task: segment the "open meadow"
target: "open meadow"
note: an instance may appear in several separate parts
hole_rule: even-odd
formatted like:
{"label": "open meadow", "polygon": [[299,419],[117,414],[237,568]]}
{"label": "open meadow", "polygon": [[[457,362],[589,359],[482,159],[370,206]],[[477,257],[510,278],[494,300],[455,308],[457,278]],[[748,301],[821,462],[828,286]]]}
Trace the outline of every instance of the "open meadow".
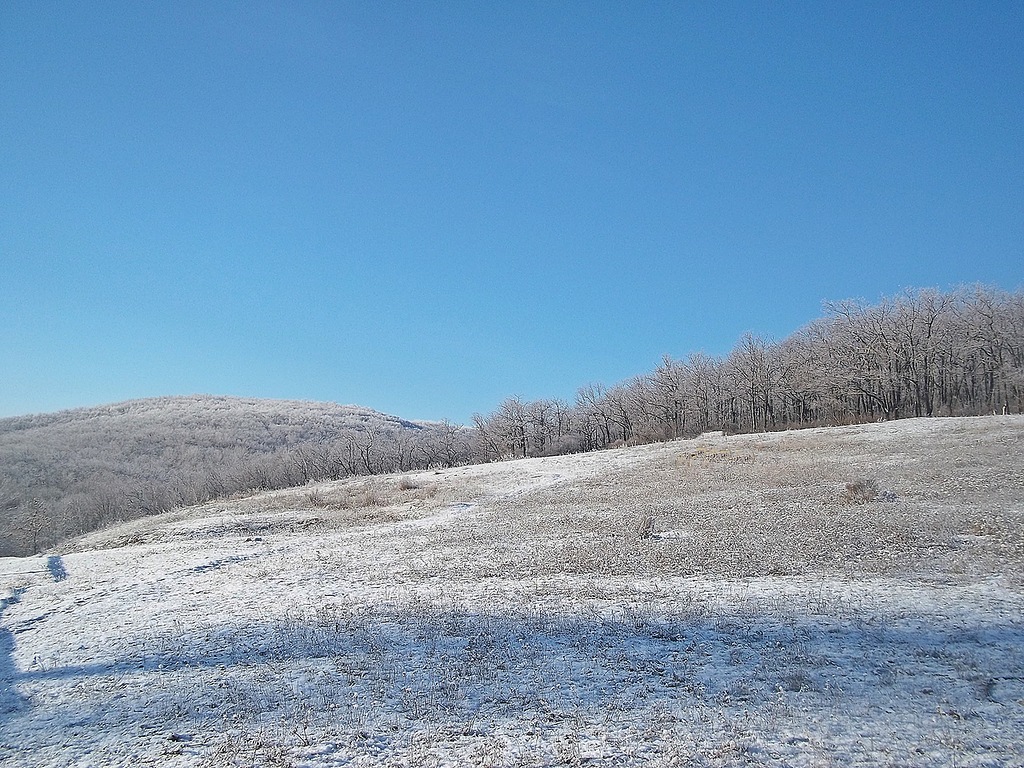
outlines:
{"label": "open meadow", "polygon": [[826,429],[701,438],[590,453],[342,480],[214,502],[102,530],[35,558],[0,558],[0,764],[15,766],[597,766],[1024,766],[1024,416],[908,420]]}

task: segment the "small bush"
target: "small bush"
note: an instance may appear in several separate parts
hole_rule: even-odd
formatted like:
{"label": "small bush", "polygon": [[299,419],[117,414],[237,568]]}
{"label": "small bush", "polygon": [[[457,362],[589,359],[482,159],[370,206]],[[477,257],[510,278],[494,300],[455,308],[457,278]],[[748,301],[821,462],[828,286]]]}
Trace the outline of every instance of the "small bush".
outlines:
{"label": "small bush", "polygon": [[880,494],[878,483],[873,479],[862,478],[846,483],[843,498],[847,503],[866,503],[875,500]]}
{"label": "small bush", "polygon": [[781,681],[781,688],[790,692],[796,692],[811,691],[815,690],[814,680],[807,672],[797,669],[784,674]]}

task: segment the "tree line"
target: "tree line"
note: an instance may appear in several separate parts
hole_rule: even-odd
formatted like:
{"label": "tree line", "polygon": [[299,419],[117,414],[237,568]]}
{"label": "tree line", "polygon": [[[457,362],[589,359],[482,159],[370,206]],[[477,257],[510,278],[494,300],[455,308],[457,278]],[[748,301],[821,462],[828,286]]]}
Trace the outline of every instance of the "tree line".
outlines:
{"label": "tree line", "polygon": [[1024,291],[1008,292],[986,286],[970,286],[946,292],[932,289],[909,290],[875,304],[850,300],[825,305],[826,315],[778,342],[747,333],[724,358],[695,353],[680,361],[666,356],[653,371],[610,387],[592,383],[579,389],[573,403],[557,399],[526,400],[510,396],[494,412],[473,416],[475,460],[548,455],[694,436],[708,431],[741,432],[832,425],[908,417],[1020,412],[1024,409]]}

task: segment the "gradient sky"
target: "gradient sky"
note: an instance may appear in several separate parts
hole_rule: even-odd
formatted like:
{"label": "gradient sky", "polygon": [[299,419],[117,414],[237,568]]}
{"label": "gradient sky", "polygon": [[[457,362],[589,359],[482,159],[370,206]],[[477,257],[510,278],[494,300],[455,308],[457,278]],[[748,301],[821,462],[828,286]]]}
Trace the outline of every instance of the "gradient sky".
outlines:
{"label": "gradient sky", "polygon": [[977,281],[1013,290],[1024,284],[1024,3],[710,2],[136,2],[5,0],[0,5],[0,416],[172,394],[207,393],[356,403],[410,418],[466,420],[510,395],[568,398],[589,381],[610,384],[653,369],[662,355],[726,354],[745,331],[779,340],[822,314],[822,301],[858,297],[872,302],[908,287],[949,287]]}

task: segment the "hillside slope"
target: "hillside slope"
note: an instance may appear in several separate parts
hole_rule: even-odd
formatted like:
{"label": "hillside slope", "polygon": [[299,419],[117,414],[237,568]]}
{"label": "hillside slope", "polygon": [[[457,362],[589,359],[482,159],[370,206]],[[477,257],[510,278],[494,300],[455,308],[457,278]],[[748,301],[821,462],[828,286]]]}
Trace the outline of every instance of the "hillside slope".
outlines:
{"label": "hillside slope", "polygon": [[800,766],[988,766],[1024,763],[1024,416],[903,421],[841,428],[689,440],[595,453],[336,481],[198,506],[92,533],[45,557],[0,560],[0,758],[15,765],[308,766],[589,765]]}
{"label": "hillside slope", "polygon": [[414,440],[435,434],[440,425],[407,421],[364,408],[325,403],[202,396],[147,399],[48,414],[0,419],[0,550],[0,554],[20,554],[46,546],[68,534],[89,530],[118,519],[132,518],[242,490],[274,488],[329,477],[391,468],[396,452],[390,446],[402,442],[407,460]]}

